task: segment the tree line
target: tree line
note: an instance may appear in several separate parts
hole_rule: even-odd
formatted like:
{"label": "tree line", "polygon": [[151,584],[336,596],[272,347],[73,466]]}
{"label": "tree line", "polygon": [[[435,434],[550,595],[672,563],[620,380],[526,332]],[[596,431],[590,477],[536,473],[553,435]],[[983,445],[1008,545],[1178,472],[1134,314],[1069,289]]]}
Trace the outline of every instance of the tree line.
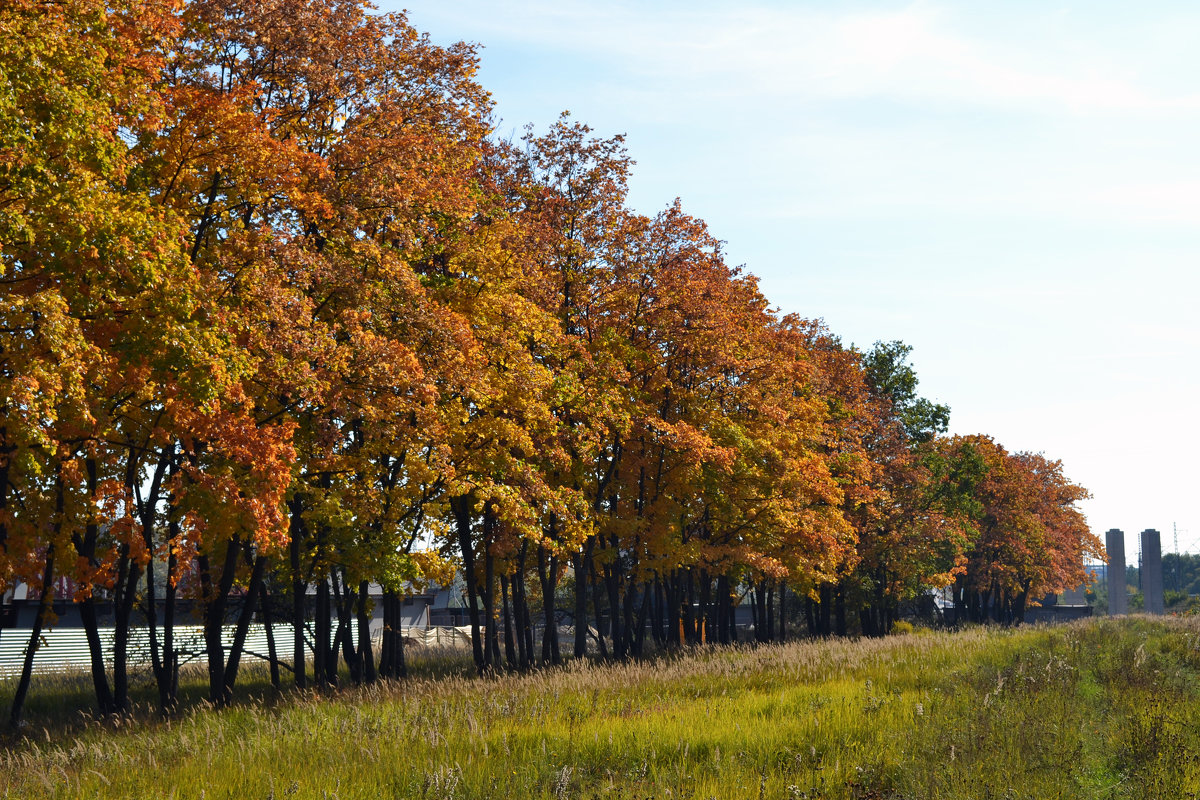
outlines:
{"label": "tree line", "polygon": [[[887,634],[903,602],[947,585],[974,620],[1019,621],[1030,598],[1084,581],[1083,557],[1102,553],[1075,504],[1087,494],[1041,454],[1011,453],[988,436],[946,436],[949,409],[919,397],[907,345],[883,342],[866,352],[845,345],[820,322],[776,312],[748,273],[726,262],[720,242],[678,202],[647,216],[625,202],[631,164],[620,136],[603,138],[565,114],[545,131],[499,138],[473,45],[437,46],[400,16],[351,0],[9,0],[0,16],[0,583],[27,583],[41,599],[11,717],[17,721],[57,577],[70,577],[91,650],[97,705],[106,714],[129,709],[128,643],[133,625],[147,628],[160,708],[176,708],[179,653],[173,634],[186,600],[204,623],[211,701],[228,703],[253,615],[271,611],[295,625],[287,665],[297,687],[333,685],[343,660],[355,682],[405,675],[400,603],[413,586],[459,574],[467,594],[474,658],[480,670],[523,669],[587,653],[590,622],[601,654],[620,660],[657,647],[735,640],[734,605],[750,602],[757,640],[782,639],[790,602],[813,634]],[[377,654],[368,633],[370,583],[383,586],[384,639]],[[112,604],[115,632],[109,666],[98,633],[97,604]],[[555,632],[562,611],[573,619],[574,640],[561,645]],[[220,638],[226,623],[237,624],[233,648]],[[556,606],[565,580],[573,586],[565,610]]]}

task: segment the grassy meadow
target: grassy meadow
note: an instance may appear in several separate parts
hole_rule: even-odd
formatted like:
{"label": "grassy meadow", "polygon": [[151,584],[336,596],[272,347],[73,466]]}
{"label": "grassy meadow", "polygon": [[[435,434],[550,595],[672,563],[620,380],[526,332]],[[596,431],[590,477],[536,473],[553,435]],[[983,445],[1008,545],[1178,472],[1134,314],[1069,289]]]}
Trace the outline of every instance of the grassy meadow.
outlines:
{"label": "grassy meadow", "polygon": [[[52,709],[87,701],[86,690],[61,679],[58,698],[35,697],[24,738],[4,740],[0,753],[1,798],[627,798],[1165,798],[1195,798],[1200,785],[1200,620],[1095,619],[1063,627],[911,634],[879,640],[801,642],[766,647],[688,652],[630,664],[577,664],[558,670],[486,679],[443,676],[340,692],[335,697],[289,694],[274,699],[261,684],[233,708],[217,713],[200,706],[170,721],[157,721],[147,712],[119,725]],[[0,702],[12,688],[0,685]]]}

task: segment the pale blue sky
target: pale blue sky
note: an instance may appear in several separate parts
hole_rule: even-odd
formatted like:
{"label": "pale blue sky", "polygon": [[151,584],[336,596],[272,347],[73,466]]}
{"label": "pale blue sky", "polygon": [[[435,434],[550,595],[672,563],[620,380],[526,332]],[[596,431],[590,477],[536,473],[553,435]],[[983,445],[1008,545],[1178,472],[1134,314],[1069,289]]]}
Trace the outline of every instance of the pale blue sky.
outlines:
{"label": "pale blue sky", "polygon": [[1200,286],[1200,51],[1195,46],[1200,7],[1162,3],[955,3],[509,2],[408,0],[382,4],[383,11],[408,7],[411,22],[441,44],[464,39],[483,44],[480,82],[493,93],[501,132],[518,131],[528,121],[544,129],[564,109],[605,135],[624,133],[635,165],[629,198],[636,209],[652,214],[677,196],[726,243],[729,259],[760,277],[763,291],[781,310],[821,318],[846,341],[867,347],[880,338],[911,343],[924,394],[952,406],[952,432],[991,434],[1008,448],[1034,450],[1064,461],[1068,475],[1095,494],[1084,506],[1094,530],[1122,527],[1135,558],[1135,532],[1155,526],[1169,548],[1173,522],[1181,528],[1180,548],[1200,553],[1200,516],[1195,507],[1200,326],[1194,312]]}

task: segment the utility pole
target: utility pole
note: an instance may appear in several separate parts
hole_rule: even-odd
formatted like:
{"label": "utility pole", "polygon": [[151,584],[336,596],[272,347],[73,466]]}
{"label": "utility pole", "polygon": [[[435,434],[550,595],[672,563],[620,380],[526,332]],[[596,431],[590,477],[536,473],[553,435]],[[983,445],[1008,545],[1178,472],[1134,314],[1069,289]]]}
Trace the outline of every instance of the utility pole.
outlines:
{"label": "utility pole", "polygon": [[1144,592],[1142,574],[1143,574],[1142,563],[1143,554],[1142,551],[1142,538],[1140,535],[1137,540],[1138,544],[1137,565],[1138,563],[1138,591],[1143,594],[1143,601],[1144,599]]}
{"label": "utility pole", "polygon": [[1177,523],[1173,522],[1173,547],[1175,556],[1173,566],[1173,589],[1177,592],[1181,590],[1180,581],[1179,568],[1180,554],[1178,538],[1178,532]]}

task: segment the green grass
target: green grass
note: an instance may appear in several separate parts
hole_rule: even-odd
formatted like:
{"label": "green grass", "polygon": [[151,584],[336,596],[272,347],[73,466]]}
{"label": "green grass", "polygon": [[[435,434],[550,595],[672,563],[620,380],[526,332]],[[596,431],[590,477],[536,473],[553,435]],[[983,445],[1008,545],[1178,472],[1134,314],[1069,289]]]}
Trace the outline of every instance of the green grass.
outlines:
{"label": "green grass", "polygon": [[145,719],[122,725],[59,718],[0,752],[0,797],[411,798],[1037,798],[1190,798],[1200,792],[1200,625],[1192,620],[1093,620],[1065,627],[913,634],[880,640],[809,642],[753,649],[703,651],[625,665],[581,665],[524,676],[424,679],[321,697],[289,695],[274,701],[245,701],[220,714],[200,707],[168,723]]}

